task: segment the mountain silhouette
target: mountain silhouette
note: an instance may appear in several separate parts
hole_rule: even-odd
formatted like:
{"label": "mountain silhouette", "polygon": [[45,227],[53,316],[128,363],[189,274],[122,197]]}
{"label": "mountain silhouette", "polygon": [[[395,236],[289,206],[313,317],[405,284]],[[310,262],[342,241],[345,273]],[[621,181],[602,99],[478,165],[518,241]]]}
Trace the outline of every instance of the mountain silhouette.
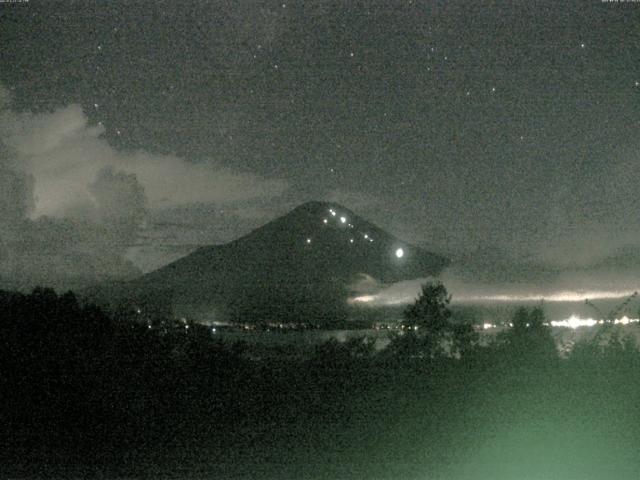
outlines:
{"label": "mountain silhouette", "polygon": [[344,318],[349,287],[358,276],[365,274],[383,283],[387,283],[438,274],[449,261],[443,257],[430,253],[397,238],[336,203],[312,201],[301,205],[286,214],[227,244],[202,247],[189,255],[124,285],[128,296],[153,308],[168,304],[176,311],[217,319],[265,322],[304,321],[321,322]]}

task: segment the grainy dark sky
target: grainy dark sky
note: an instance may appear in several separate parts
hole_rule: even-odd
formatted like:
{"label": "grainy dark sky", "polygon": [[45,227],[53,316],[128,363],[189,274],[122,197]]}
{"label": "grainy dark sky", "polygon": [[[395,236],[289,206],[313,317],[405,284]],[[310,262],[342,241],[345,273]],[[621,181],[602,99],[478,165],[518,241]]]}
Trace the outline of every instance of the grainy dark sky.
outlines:
{"label": "grainy dark sky", "polygon": [[[640,246],[640,3],[599,1],[445,2],[436,1],[300,2],[278,1],[42,2],[0,3],[0,80],[4,109],[0,130],[12,165],[33,181],[24,215],[37,224],[45,218],[107,224],[124,208],[130,229],[114,255],[127,257],[144,270],[159,265],[198,245],[229,240],[309,199],[336,200],[405,239],[447,253],[497,247],[513,258],[531,258],[554,265],[583,265]],[[98,205],[95,194],[98,171],[118,202]]]}

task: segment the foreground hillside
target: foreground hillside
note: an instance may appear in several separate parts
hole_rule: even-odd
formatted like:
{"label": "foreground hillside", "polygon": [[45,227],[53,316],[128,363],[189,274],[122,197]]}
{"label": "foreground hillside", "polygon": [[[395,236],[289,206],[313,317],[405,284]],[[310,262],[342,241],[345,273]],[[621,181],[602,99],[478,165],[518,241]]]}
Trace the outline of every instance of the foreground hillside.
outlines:
{"label": "foreground hillside", "polygon": [[161,336],[143,325],[114,321],[95,308],[79,306],[72,295],[57,296],[51,291],[39,290],[30,295],[2,294],[1,349],[0,359],[2,446],[0,462],[4,476],[16,478],[226,478],[249,479],[475,479],[636,479],[640,470],[640,354],[634,344],[614,338],[606,348],[591,344],[578,345],[568,359],[560,361],[552,351],[537,348],[537,340],[527,334],[504,343],[468,350],[460,360],[443,356],[426,360],[403,348],[376,353],[363,340],[319,346],[312,359],[301,361],[257,361],[243,345],[225,346],[214,341],[201,329]]}

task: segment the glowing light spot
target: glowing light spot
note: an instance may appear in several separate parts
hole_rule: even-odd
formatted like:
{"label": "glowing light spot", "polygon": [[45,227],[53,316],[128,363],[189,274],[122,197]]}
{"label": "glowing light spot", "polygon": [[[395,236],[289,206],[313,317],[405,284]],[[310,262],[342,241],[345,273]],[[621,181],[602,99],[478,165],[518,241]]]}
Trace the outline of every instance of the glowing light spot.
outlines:
{"label": "glowing light spot", "polygon": [[354,243],[354,239],[352,237],[350,240],[350,243]]}
{"label": "glowing light spot", "polygon": [[311,238],[307,238],[306,241],[307,244],[310,244],[311,242]]}
{"label": "glowing light spot", "polygon": [[597,324],[597,320],[592,319],[590,318],[586,319],[582,319],[575,315],[571,315],[567,320],[552,321],[550,322],[551,326],[556,327],[562,327],[575,329],[581,327],[591,327]]}
{"label": "glowing light spot", "polygon": [[326,224],[328,223],[328,221],[325,217],[325,219],[323,219],[323,223]]}
{"label": "glowing light spot", "polygon": [[370,238],[368,236],[368,234],[364,234],[364,238],[366,239]]}
{"label": "glowing light spot", "polygon": [[332,210],[330,212],[332,216],[336,216],[336,212]]}
{"label": "glowing light spot", "polygon": [[357,303],[368,303],[374,301],[377,297],[373,295],[364,295],[362,296],[361,296],[350,299],[350,302]]}
{"label": "glowing light spot", "polygon": [[404,256],[404,252],[402,248],[398,248],[395,252],[396,257],[398,258],[402,258]]}
{"label": "glowing light spot", "polygon": [[343,216],[341,217],[340,218],[341,223],[346,223],[346,218]]}
{"label": "glowing light spot", "polygon": [[617,324],[627,325],[630,323],[634,322],[634,320],[633,319],[629,319],[626,315],[619,319],[616,319],[614,323]]}

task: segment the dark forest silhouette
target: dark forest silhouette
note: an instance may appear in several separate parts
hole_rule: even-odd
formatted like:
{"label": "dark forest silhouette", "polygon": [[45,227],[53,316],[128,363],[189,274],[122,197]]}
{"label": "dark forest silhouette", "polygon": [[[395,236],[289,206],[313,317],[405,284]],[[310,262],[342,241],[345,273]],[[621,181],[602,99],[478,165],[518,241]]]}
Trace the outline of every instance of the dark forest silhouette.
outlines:
{"label": "dark forest silhouette", "polygon": [[[636,453],[640,438],[634,400],[640,392],[640,354],[632,339],[615,333],[605,345],[596,341],[579,343],[565,359],[559,358],[541,309],[519,309],[513,318],[513,326],[487,345],[481,345],[471,325],[452,322],[446,288],[438,283],[424,285],[420,297],[405,312],[406,333],[393,339],[387,350],[375,351],[373,341],[366,337],[323,343],[306,359],[275,355],[261,360],[247,345],[216,342],[206,327],[191,324],[189,328],[155,329],[124,311],[109,315],[94,306],[80,304],[73,293],[59,294],[39,287],[29,294],[0,292],[0,378],[3,470],[10,476],[153,476],[178,469],[231,478],[256,478],[255,472],[272,469],[263,478],[289,478],[301,472],[309,479],[315,469],[320,478],[362,478],[363,472],[406,478],[418,466],[459,478],[490,478],[492,473],[472,466],[505,461],[486,445],[502,445],[511,456],[524,455],[524,463],[549,454],[573,434],[587,451],[598,443],[598,435],[622,435],[628,447],[619,447],[619,458]],[[587,464],[597,474],[596,457],[576,456],[570,463],[577,473]],[[512,425],[538,425],[530,431],[504,431],[505,438],[491,434],[505,427],[505,416]],[[566,464],[551,458],[549,468]]]}

